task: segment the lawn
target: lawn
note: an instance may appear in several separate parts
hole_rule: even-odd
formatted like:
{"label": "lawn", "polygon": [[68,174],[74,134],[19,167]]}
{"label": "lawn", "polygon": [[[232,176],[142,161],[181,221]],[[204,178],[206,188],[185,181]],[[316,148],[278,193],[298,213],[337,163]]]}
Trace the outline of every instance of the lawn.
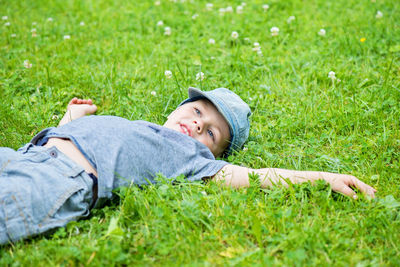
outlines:
{"label": "lawn", "polygon": [[168,115],[187,95],[187,87],[194,86],[207,91],[221,86],[233,90],[249,104],[252,110],[250,137],[244,149],[225,159],[231,163],[256,168],[268,167],[350,173],[378,189],[377,198],[371,200],[360,195],[356,201],[333,192],[325,183],[293,185],[260,190],[255,181],[246,189],[236,190],[222,187],[215,183],[189,183],[181,176],[174,185],[160,177],[159,184],[140,189],[134,186],[116,191],[117,198],[102,210],[94,210],[90,219],[71,223],[51,234],[0,247],[0,265],[20,266],[63,265],[128,265],[157,266],[272,265],[400,266],[400,3],[396,0],[277,1],[202,1],[192,0],[130,1],[114,0],[20,1],[0,0],[0,145],[18,149],[43,128],[56,126],[71,97],[92,98],[99,108],[97,114],[115,115],[134,120],[145,120],[162,124]]}

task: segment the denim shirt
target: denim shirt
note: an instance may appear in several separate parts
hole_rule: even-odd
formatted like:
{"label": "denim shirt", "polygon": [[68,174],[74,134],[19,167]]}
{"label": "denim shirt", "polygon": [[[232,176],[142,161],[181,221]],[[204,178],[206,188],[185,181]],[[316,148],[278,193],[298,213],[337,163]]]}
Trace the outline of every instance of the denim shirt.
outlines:
{"label": "denim shirt", "polygon": [[99,198],[110,198],[113,189],[123,186],[128,186],[132,183],[139,185],[155,182],[156,175],[160,174],[168,178],[174,178],[183,174],[189,181],[193,181],[212,176],[228,163],[220,160],[216,160],[208,147],[193,138],[179,132],[159,125],[144,121],[131,121],[120,117],[110,116],[96,116],[92,115],[80,118],[57,128],[53,127],[45,129],[35,136],[30,142],[40,145],[42,141],[52,137],[68,138],[74,143],[97,171],[99,183]]}

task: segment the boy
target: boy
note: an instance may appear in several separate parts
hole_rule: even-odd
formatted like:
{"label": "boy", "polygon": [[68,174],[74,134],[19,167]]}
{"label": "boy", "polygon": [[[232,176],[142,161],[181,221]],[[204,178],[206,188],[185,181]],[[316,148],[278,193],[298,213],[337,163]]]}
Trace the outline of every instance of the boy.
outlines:
{"label": "boy", "polygon": [[355,187],[373,198],[376,190],[360,181],[353,176],[320,172],[308,172],[266,168],[257,170],[229,164],[214,157],[226,155],[242,147],[249,134],[249,117],[251,113],[247,104],[229,89],[220,88],[206,92],[193,88],[189,88],[189,98],[181,103],[177,109],[171,113],[163,126],[143,121],[130,121],[119,117],[109,116],[84,116],[95,113],[97,108],[90,100],[72,99],[58,127],[45,129],[35,136],[28,144],[16,151],[9,148],[0,148],[0,243],[2,244],[45,232],[54,228],[64,226],[70,221],[87,217],[93,207],[101,207],[107,199],[111,197],[113,189],[132,184],[141,185],[153,182],[158,172],[170,179],[182,174],[192,181],[210,177],[232,187],[249,186],[249,173],[258,173],[261,187],[268,187],[278,183],[287,185],[286,181],[297,183],[322,179],[328,182],[334,190],[349,196],[357,197],[350,187]]}

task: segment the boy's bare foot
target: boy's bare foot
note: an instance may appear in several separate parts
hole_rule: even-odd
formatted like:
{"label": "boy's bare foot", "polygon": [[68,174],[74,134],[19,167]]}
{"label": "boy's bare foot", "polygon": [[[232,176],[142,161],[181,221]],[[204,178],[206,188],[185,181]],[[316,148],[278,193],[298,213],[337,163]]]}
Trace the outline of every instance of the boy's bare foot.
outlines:
{"label": "boy's bare foot", "polygon": [[81,99],[74,97],[69,103],[67,107],[67,111],[71,111],[71,113],[75,113],[76,115],[81,116],[92,114],[93,114],[97,111],[97,107],[93,102],[91,99]]}

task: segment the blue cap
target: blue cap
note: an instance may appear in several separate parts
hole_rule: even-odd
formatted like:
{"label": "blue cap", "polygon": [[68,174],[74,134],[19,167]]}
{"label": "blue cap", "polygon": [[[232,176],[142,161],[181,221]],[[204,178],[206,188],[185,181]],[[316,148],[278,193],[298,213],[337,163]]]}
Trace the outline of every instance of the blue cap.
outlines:
{"label": "blue cap", "polygon": [[227,121],[229,126],[231,137],[230,144],[224,154],[229,155],[233,150],[237,150],[241,148],[247,139],[249,135],[250,124],[249,119],[251,111],[248,105],[235,93],[225,88],[219,88],[209,91],[202,91],[196,88],[190,87],[188,91],[189,98],[182,102],[180,105],[190,102],[205,98],[212,102],[217,109]]}

